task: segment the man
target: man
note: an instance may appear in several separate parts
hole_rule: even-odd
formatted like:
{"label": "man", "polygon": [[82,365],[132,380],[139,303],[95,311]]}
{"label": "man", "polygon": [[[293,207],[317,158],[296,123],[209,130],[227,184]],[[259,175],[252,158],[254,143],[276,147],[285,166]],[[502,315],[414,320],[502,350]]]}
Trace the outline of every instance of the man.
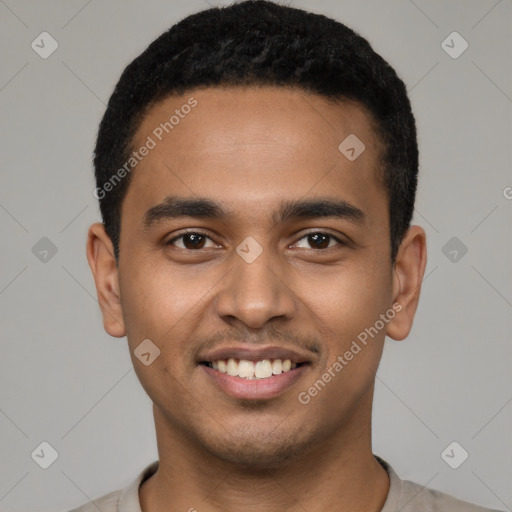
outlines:
{"label": "man", "polygon": [[453,510],[463,512],[488,510],[408,481],[402,481],[388,463],[371,452],[371,418],[374,383],[386,336],[401,341],[410,333],[426,264],[426,236],[421,226],[410,226],[417,183],[418,157],[415,124],[403,82],[366,41],[345,26],[325,17],[259,0],[208,10],[188,17],[163,34],[123,71],[100,126],[95,152],[96,192],[104,222],[90,226],[86,251],[94,277],[106,332],[115,337],[127,336],[131,357],[139,380],[153,402],[159,459],[146,467],[130,485],[74,510],[111,512],[320,511],[331,510],[377,512]]}

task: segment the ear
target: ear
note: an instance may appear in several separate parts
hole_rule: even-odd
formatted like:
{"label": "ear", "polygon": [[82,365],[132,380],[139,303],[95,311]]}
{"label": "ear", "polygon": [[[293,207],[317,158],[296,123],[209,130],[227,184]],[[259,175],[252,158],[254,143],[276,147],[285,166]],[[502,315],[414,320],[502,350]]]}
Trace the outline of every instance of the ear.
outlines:
{"label": "ear", "polygon": [[100,307],[103,317],[103,323],[105,331],[113,337],[122,337],[126,335],[126,331],[122,314],[118,274],[114,252],[113,245],[102,223],[95,223],[89,227],[86,249],[88,262],[94,277],[97,294]]}
{"label": "ear", "polygon": [[425,231],[419,226],[411,226],[404,237],[398,251],[394,269],[393,286],[393,304],[397,303],[395,311],[398,311],[394,318],[388,323],[386,334],[393,339],[402,340],[407,337],[412,327],[414,316],[418,305],[422,282],[427,262],[426,239]]}

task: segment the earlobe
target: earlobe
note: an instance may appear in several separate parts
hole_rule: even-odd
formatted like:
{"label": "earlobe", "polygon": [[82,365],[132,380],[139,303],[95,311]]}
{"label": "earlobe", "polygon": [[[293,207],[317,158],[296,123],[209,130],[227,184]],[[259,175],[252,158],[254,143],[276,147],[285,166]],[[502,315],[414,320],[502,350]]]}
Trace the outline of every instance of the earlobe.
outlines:
{"label": "earlobe", "polygon": [[124,337],[126,333],[122,312],[120,297],[120,291],[118,275],[118,271],[114,254],[113,245],[102,223],[95,223],[89,227],[86,249],[87,258],[94,277],[98,300],[103,317],[104,330],[113,337]]}
{"label": "earlobe", "polygon": [[399,313],[389,322],[386,334],[393,339],[402,340],[407,337],[412,327],[414,317],[419,301],[421,286],[426,266],[427,257],[426,246],[426,233],[420,226],[411,226],[404,237],[399,248],[394,269],[393,284],[393,304],[398,305],[394,308]]}

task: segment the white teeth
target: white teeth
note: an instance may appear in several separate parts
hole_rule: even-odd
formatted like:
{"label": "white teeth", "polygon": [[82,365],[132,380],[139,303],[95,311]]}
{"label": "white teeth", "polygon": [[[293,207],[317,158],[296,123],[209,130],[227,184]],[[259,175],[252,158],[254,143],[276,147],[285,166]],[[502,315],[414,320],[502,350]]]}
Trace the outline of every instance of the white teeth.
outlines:
{"label": "white teeth", "polygon": [[278,375],[282,373],[282,361],[279,359],[277,359],[273,361],[272,366],[272,372],[274,375]]}
{"label": "white teeth", "polygon": [[253,362],[252,361],[244,360],[240,360],[239,364],[238,365],[238,376],[244,378],[250,378],[254,377],[255,373],[255,366]]}
{"label": "white teeth", "polygon": [[212,368],[222,373],[226,373],[231,376],[237,376],[246,379],[265,379],[291,370],[297,367],[297,363],[293,363],[288,359],[284,360],[278,359],[273,360],[265,359],[256,362],[248,360],[237,360],[233,358],[226,360],[211,361]]}
{"label": "white teeth", "polygon": [[255,366],[255,370],[254,374],[256,378],[267,378],[271,376],[272,376],[272,364],[270,360],[261,360],[263,361],[258,361]]}
{"label": "white teeth", "polygon": [[236,376],[238,373],[238,364],[235,359],[231,358],[229,358],[227,364],[227,374],[231,376]]}

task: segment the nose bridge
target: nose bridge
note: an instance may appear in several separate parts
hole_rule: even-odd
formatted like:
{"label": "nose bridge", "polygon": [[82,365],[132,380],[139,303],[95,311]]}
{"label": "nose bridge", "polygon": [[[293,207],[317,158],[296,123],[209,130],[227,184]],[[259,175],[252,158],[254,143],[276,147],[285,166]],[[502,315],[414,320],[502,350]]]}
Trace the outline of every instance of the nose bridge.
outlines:
{"label": "nose bridge", "polygon": [[288,285],[279,274],[279,266],[276,261],[276,257],[271,250],[262,246],[249,236],[237,248],[233,256],[233,270],[226,276],[222,290],[219,294],[217,301],[217,314],[222,317],[235,317],[251,327],[258,328],[273,317],[282,317],[291,318],[295,310],[296,302],[293,292]]}

